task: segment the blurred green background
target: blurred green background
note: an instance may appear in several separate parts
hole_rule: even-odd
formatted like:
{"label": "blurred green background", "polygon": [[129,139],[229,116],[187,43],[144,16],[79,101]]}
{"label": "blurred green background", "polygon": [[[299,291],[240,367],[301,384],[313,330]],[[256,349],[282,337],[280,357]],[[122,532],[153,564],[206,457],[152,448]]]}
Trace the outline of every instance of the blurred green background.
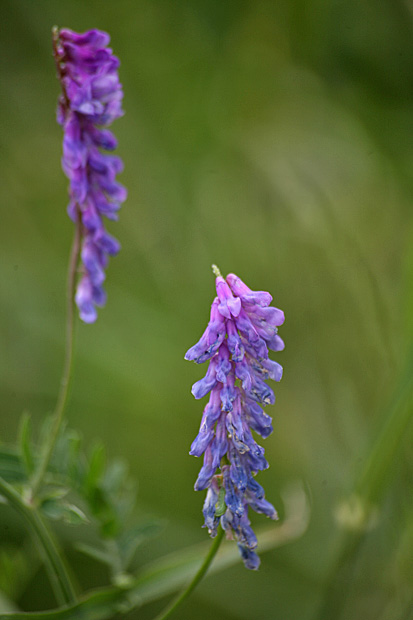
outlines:
{"label": "blurred green background", "polygon": [[[36,427],[53,408],[64,354],[65,276],[73,229],[66,214],[67,181],[60,167],[62,134],[54,119],[58,89],[49,35],[54,24],[81,31],[94,27],[110,31],[114,51],[120,58],[126,115],[113,126],[126,167],[121,179],[130,192],[118,222],[108,228],[122,243],[122,253],[110,263],[107,280],[108,303],[94,326],[78,325],[75,379],[68,414],[71,426],[79,428],[89,444],[102,438],[110,456],[122,456],[139,482],[139,511],[168,520],[162,535],[142,548],[136,565],[206,538],[201,512],[204,494],[192,490],[201,462],[187,454],[198,429],[203,405],[192,398],[189,388],[207,369],[184,361],[184,353],[204,332],[214,291],[213,261],[226,273],[235,271],[251,288],[269,290],[287,317],[281,332],[287,349],[274,357],[284,366],[284,379],[276,388],[277,404],[267,410],[274,416],[275,432],[263,443],[272,468],[258,476],[268,498],[283,512],[281,493],[291,482],[303,481],[311,500],[311,523],[300,541],[264,554],[259,573],[247,572],[241,564],[205,580],[176,617],[223,620],[312,619],[333,563],[340,526],[335,517],[337,504],[348,495],[383,423],[384,410],[405,361],[413,331],[412,199],[413,195],[413,4],[399,0],[263,0],[228,2],[216,0],[64,1],[2,0],[0,135],[1,204],[0,325],[1,439],[13,442],[22,410],[30,410]],[[412,618],[413,522],[411,436],[406,435],[395,464],[395,474],[375,523],[358,552],[341,618],[392,620]],[[54,603],[41,568],[26,569],[21,558],[25,580],[15,587],[22,609],[44,608]],[[88,588],[103,582],[99,569],[69,547],[76,530],[62,529],[76,573]],[[2,509],[0,535],[6,549],[26,548],[28,537],[12,513]],[[166,602],[161,600],[129,616],[147,620]],[[255,516],[254,526],[267,525],[264,517]]]}

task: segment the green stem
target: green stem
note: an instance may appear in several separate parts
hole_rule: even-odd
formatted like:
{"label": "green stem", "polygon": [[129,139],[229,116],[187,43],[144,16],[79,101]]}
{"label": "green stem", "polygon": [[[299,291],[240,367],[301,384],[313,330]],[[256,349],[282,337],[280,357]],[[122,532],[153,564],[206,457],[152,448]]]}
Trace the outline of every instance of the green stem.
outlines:
{"label": "green stem", "polygon": [[35,533],[43,551],[46,566],[57,601],[59,605],[72,604],[76,602],[76,597],[64,564],[52,535],[36,510],[34,506],[27,504],[16,490],[11,485],[0,477],[0,494],[5,497],[8,501],[23,517],[29,524]]}
{"label": "green stem", "polygon": [[[359,520],[355,528],[342,532],[338,544],[338,550],[336,559],[325,588],[322,604],[315,617],[319,620],[328,620],[333,617],[338,619],[346,599],[354,573],[354,564],[372,515],[388,487],[402,442],[412,418],[413,384],[413,354],[407,364],[400,383],[386,412],[385,421],[361,472],[354,486],[353,500],[359,509]],[[347,504],[351,507],[351,501]]]}
{"label": "green stem", "polygon": [[389,406],[384,424],[360,476],[355,486],[355,493],[362,497],[366,502],[371,503],[378,502],[387,486],[388,479],[391,473],[405,433],[412,418],[413,390],[413,353],[412,353],[404,372],[399,386]]}
{"label": "green stem", "polygon": [[67,307],[66,340],[65,359],[58,397],[53,416],[54,420],[52,428],[43,452],[41,458],[40,463],[34,475],[31,487],[31,497],[35,497],[41,485],[52,455],[59,433],[63,419],[68,399],[69,390],[72,376],[74,341],[75,309],[74,301],[77,269],[79,257],[81,237],[81,225],[79,215],[76,223],[75,234],[70,256],[68,271],[67,286]]}
{"label": "green stem", "polygon": [[193,579],[184,591],[165,608],[154,620],[165,620],[171,616],[174,612],[189,596],[205,575],[217,552],[224,536],[224,530],[219,526],[218,532],[208,553],[198,572],[195,575]]}

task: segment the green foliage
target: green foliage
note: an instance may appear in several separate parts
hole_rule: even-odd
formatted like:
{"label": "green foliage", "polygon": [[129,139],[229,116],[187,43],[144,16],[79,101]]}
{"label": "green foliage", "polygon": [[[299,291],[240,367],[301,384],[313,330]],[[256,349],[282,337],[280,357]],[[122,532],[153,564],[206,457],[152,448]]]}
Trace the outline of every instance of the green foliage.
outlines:
{"label": "green foliage", "polygon": [[4,447],[0,451],[0,476],[11,483],[18,483],[27,482],[27,473],[26,471],[20,455],[14,450]]}
{"label": "green foliage", "polygon": [[[110,567],[114,588],[107,587],[87,595],[80,602],[70,603],[53,611],[34,613],[30,616],[39,620],[72,618],[104,620],[119,612],[124,613],[174,591],[183,585],[200,566],[210,544],[206,543],[154,562],[134,576],[126,573],[137,550],[142,543],[159,532],[160,523],[148,520],[128,528],[122,518],[132,516],[134,503],[131,499],[131,483],[119,473],[125,474],[125,469],[117,462],[105,468],[102,446],[95,446],[87,459],[80,459],[86,463],[81,478],[76,474],[79,498],[89,507],[94,519],[101,525],[100,530],[103,539],[101,548],[82,543],[76,548],[93,559]],[[89,524],[87,517],[77,506],[66,501],[68,494],[74,494],[74,487],[60,464],[70,464],[71,432],[64,431],[58,443],[58,451],[47,474],[47,483],[40,490],[39,508],[46,517],[53,520],[61,520],[70,525]],[[262,542],[261,551],[281,545],[301,535],[308,523],[308,510],[303,492],[295,492],[286,498],[286,519],[282,526],[259,533]],[[0,568],[3,563],[3,581],[0,585],[6,592],[10,590],[20,563],[4,553],[0,558]],[[219,570],[240,561],[236,545],[229,545],[221,553],[212,570]],[[24,618],[26,613],[0,613],[0,618],[15,619]],[[24,505],[25,488],[31,481],[27,478],[19,487],[22,491],[22,497],[17,506]],[[112,535],[106,530],[109,507],[114,525]],[[111,504],[111,498],[119,503],[120,510]],[[15,492],[6,493],[10,503]],[[76,451],[77,458],[82,456],[81,446]],[[29,440],[27,449],[34,449]],[[123,487],[127,490],[124,497]],[[102,504],[107,508],[102,511]]]}
{"label": "green foliage", "polygon": [[[96,26],[111,32],[113,50],[120,56],[126,115],[115,124],[129,198],[110,231],[122,242],[122,252],[111,263],[107,279],[108,303],[94,327],[79,325],[75,375],[68,416],[90,445],[97,433],[112,454],[121,454],[138,480],[141,508],[168,518],[168,529],[134,561],[141,566],[151,551],[158,556],[208,536],[201,527],[202,494],[191,491],[200,463],[186,454],[199,426],[200,407],[190,396],[190,385],[199,378],[199,369],[183,361],[183,354],[205,327],[213,289],[210,263],[217,262],[223,271],[234,271],[252,285],[269,290],[286,314],[283,380],[277,388],[273,435],[264,442],[270,468],[259,481],[278,510],[278,491],[293,478],[305,479],[312,502],[312,521],[305,535],[294,544],[264,556],[260,575],[246,575],[237,563],[224,577],[210,580],[213,595],[203,592],[180,616],[184,620],[312,619],[335,567],[344,525],[336,510],[348,496],[385,424],[384,406],[397,383],[413,335],[413,181],[411,60],[413,51],[411,4],[403,0],[319,0],[232,2],[147,0],[107,2],[9,0],[2,3],[1,72],[0,123],[1,205],[0,317],[1,439],[8,442],[15,440],[20,412],[29,406],[34,426],[54,405],[63,356],[64,274],[73,231],[66,214],[67,182],[60,168],[61,130],[54,122],[57,87],[50,47],[50,28],[55,23],[81,30]],[[334,610],[333,620],[401,620],[411,613],[413,570],[409,532],[413,521],[411,429],[401,438],[396,460],[383,457],[384,474],[390,482],[384,494],[375,490],[382,503],[350,567],[343,613]],[[91,524],[65,530],[64,544],[83,535],[81,542],[107,553],[94,534],[102,527],[81,494],[64,498],[84,511]],[[27,471],[19,455],[4,448],[0,456],[0,472],[18,488],[27,483]],[[52,608],[55,602],[47,587],[35,580],[18,600],[26,609]],[[0,546],[8,549],[12,533],[18,546],[24,538],[22,527],[1,504]],[[78,489],[90,454],[81,448],[78,433],[72,430],[71,449],[80,456],[68,459]],[[90,560],[78,553],[70,558],[75,574],[86,575]]]}
{"label": "green foliage", "polygon": [[25,584],[30,573],[29,562],[36,562],[27,549],[14,546],[9,544],[8,546],[3,546],[0,550],[0,591],[12,600],[16,600],[21,591],[22,584]]}
{"label": "green foliage", "polygon": [[[41,487],[36,500],[43,515],[48,519],[62,522],[70,526],[92,525],[101,538],[101,547],[80,543],[76,545],[77,549],[109,567],[113,583],[117,583],[125,577],[140,545],[149,539],[159,534],[163,526],[160,520],[142,520],[135,523],[136,495],[136,487],[129,474],[125,463],[119,460],[106,463],[105,451],[102,442],[95,443],[91,450],[84,451],[79,433],[65,428],[59,437],[55,450],[45,477],[45,484]],[[20,429],[20,454],[4,450],[0,450],[0,474],[8,483],[17,483],[22,492],[23,497],[30,495],[30,482],[36,471],[32,455],[39,449],[31,438],[29,417],[24,414]],[[40,446],[52,424],[47,417],[40,430]]]}
{"label": "green foliage", "polygon": [[[126,613],[174,592],[185,585],[198,570],[210,546],[209,541],[205,542],[169,555],[151,563],[141,569],[137,575],[121,582],[123,587],[107,588],[95,591],[83,597],[79,603],[69,607],[46,612],[33,613],[29,616],[35,620],[103,620],[111,618],[117,613]],[[303,533],[308,525],[309,511],[306,496],[301,488],[296,488],[285,496],[286,517],[282,525],[258,530],[257,534],[262,542],[261,551],[273,549],[293,541]],[[210,568],[210,573],[220,572],[239,562],[239,554],[235,544],[229,543],[223,546]],[[0,616],[3,620],[22,620],[28,616],[23,613],[8,613]],[[96,559],[105,563],[107,559],[88,548],[87,553]]]}
{"label": "green foliage", "polygon": [[26,472],[29,476],[33,473],[34,469],[34,460],[32,452],[31,441],[31,420],[30,415],[26,412],[24,412],[21,418],[19,431],[18,438],[19,436],[18,443],[20,447],[20,452],[21,456]]}
{"label": "green foliage", "polygon": [[55,498],[47,498],[41,502],[40,507],[41,511],[50,519],[58,520],[62,519],[67,525],[77,525],[89,523],[89,520],[80,508],[74,505],[63,502],[59,499]]}

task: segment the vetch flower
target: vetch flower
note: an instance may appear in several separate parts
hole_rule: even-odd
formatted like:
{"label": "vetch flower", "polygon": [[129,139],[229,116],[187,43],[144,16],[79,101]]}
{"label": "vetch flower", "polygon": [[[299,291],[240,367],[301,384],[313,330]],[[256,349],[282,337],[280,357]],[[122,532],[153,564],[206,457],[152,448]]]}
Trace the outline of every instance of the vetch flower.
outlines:
{"label": "vetch flower", "polygon": [[97,30],[91,30],[80,34],[65,28],[59,30],[55,28],[53,32],[53,46],[57,69],[62,91],[58,104],[57,119],[64,130],[62,167],[70,182],[68,213],[72,220],[81,227],[82,245],[81,253],[82,273],[75,296],[81,319],[89,324],[97,319],[96,306],[103,306],[107,300],[103,285],[108,258],[118,253],[120,245],[105,229],[103,217],[113,220],[118,220],[118,211],[127,194],[125,188],[116,181],[116,176],[123,168],[121,158],[103,153],[101,149],[112,152],[117,146],[116,138],[106,127],[123,114],[121,103],[123,95],[118,75],[119,60],[108,46],[110,38],[107,33]]}
{"label": "vetch flower", "polygon": [[212,266],[216,277],[217,296],[212,303],[210,321],[199,342],[187,351],[185,359],[201,363],[209,360],[209,367],[205,377],[193,384],[192,393],[198,399],[210,393],[209,401],[204,410],[199,432],[191,447],[190,454],[196,456],[204,455],[204,461],[195,485],[195,490],[208,489],[203,511],[206,526],[212,538],[216,535],[219,522],[226,532],[227,538],[236,540],[245,566],[249,569],[257,569],[260,561],[256,553],[257,539],[251,527],[248,515],[250,508],[272,519],[278,519],[276,510],[265,498],[264,490],[255,478],[258,471],[268,468],[263,449],[256,443],[251,430],[266,438],[272,431],[272,420],[261,407],[275,402],[275,395],[265,381],[270,378],[278,382],[282,376],[282,366],[269,358],[268,349],[278,352],[285,347],[276,329],[285,321],[283,311],[270,306],[272,299],[270,293],[250,290],[235,274],[229,274],[225,280],[216,266]]}

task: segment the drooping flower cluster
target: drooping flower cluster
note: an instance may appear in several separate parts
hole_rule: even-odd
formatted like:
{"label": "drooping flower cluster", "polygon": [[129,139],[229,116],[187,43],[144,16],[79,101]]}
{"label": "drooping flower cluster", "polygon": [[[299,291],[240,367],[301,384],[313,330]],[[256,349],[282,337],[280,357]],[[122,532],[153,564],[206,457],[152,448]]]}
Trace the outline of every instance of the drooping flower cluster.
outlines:
{"label": "drooping flower cluster", "polygon": [[86,322],[94,322],[97,317],[96,306],[103,306],[107,298],[103,287],[108,257],[117,254],[120,248],[119,242],[106,232],[103,221],[103,216],[116,221],[121,203],[126,199],[126,189],[115,180],[116,175],[124,169],[120,157],[102,153],[101,149],[112,152],[117,146],[116,138],[106,127],[123,114],[121,103],[123,95],[118,75],[119,60],[108,46],[110,38],[107,33],[97,30],[92,30],[79,34],[68,29],[54,30],[53,45],[58,74],[62,87],[62,93],[59,99],[57,118],[64,131],[62,167],[70,182],[68,213],[77,226],[81,226],[82,244],[81,252],[82,266],[82,275],[78,284],[75,298],[81,318]]}
{"label": "drooping flower cluster", "polygon": [[209,401],[204,410],[199,433],[191,446],[190,454],[197,456],[204,454],[204,462],[195,484],[195,490],[208,489],[203,511],[205,524],[211,536],[215,537],[220,521],[228,538],[235,538],[245,565],[248,569],[257,569],[260,561],[254,550],[257,545],[257,539],[250,525],[248,514],[250,508],[273,519],[278,519],[275,509],[264,497],[264,490],[255,480],[256,473],[268,467],[263,448],[256,443],[251,431],[255,431],[265,439],[272,431],[272,420],[259,405],[273,404],[275,400],[274,392],[264,381],[269,378],[279,382],[282,375],[282,366],[268,358],[268,350],[281,351],[285,345],[277,333],[277,329],[284,321],[283,311],[269,306],[272,300],[270,293],[252,291],[235,274],[229,274],[225,280],[214,265],[217,295],[212,304],[210,320],[206,330],[198,343],[188,350],[184,358],[200,363],[210,360],[207,375],[192,386],[192,394],[199,399],[210,393]]}

